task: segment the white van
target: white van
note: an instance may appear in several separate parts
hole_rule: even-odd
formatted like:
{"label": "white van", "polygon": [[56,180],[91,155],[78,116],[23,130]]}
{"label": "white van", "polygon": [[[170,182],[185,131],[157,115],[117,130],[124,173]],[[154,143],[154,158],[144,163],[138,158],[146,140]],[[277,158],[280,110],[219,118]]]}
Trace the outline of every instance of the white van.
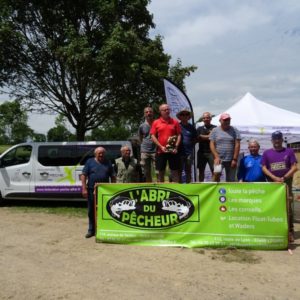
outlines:
{"label": "white van", "polygon": [[88,158],[93,157],[95,148],[101,146],[106,149],[106,157],[114,163],[115,158],[120,157],[120,150],[121,146],[128,145],[131,149],[131,143],[127,141],[103,141],[99,142],[66,142],[32,143],[24,143],[16,145],[4,152],[0,157],[0,200],[18,199],[39,200],[83,200],[81,193],[81,185],[80,176],[84,165]]}

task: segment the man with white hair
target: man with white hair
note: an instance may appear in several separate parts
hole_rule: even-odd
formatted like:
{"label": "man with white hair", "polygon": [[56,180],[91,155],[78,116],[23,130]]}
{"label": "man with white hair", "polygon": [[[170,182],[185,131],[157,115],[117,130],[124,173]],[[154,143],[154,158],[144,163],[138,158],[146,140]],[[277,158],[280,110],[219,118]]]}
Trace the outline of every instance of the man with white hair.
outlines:
{"label": "man with white hair", "polygon": [[85,237],[89,238],[95,235],[95,215],[94,192],[94,188],[96,183],[103,182],[110,182],[108,181],[114,182],[116,181],[115,177],[115,173],[113,168],[111,162],[105,159],[105,155],[106,151],[104,147],[97,147],[94,151],[95,157],[88,159],[82,171],[81,179],[82,185],[82,194],[84,198],[87,198],[88,206],[88,216],[89,220],[88,231]]}
{"label": "man with white hair", "polygon": [[262,155],[259,154],[260,145],[259,145],[258,141],[254,139],[250,139],[248,143],[248,147],[250,154],[242,158],[240,161],[238,173],[238,180],[241,182],[262,182],[266,181],[265,175],[264,174],[262,170],[261,159],[262,161]]}
{"label": "man with white hair", "polygon": [[115,160],[115,161],[116,181],[118,183],[130,183],[139,182],[140,176],[140,167],[136,159],[132,157],[131,156],[131,151],[129,147],[127,146],[122,146],[120,152],[121,150],[121,157]]}

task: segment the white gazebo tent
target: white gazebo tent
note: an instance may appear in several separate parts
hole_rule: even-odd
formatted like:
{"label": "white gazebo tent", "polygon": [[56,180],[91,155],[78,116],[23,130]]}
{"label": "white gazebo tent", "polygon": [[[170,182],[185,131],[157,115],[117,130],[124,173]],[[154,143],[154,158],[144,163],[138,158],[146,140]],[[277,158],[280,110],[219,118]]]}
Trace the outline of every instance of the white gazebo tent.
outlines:
{"label": "white gazebo tent", "polygon": [[[248,93],[232,106],[225,111],[232,117],[231,125],[237,128],[241,132],[242,138],[242,149],[246,147],[247,149],[247,141],[251,138],[255,138],[260,142],[262,150],[265,148],[271,147],[271,133],[279,129],[283,133],[285,142],[290,143],[300,141],[300,114],[295,113],[269,104],[257,99],[252,94]],[[212,123],[219,126],[219,119],[220,115],[218,115],[213,118]]]}
{"label": "white gazebo tent", "polygon": [[[300,114],[295,113],[269,104],[257,99],[250,93],[246,93],[246,95],[224,112],[229,113],[232,119],[231,121],[231,125],[237,128],[241,133],[242,138],[241,145],[241,156],[244,154],[248,154],[248,141],[252,138],[256,139],[260,144],[260,152],[262,152],[266,149],[272,147],[271,138],[272,132],[279,130],[283,133],[285,144],[300,142]],[[220,114],[212,118],[212,124],[219,125]],[[206,179],[211,180],[211,175],[208,166],[206,169]]]}

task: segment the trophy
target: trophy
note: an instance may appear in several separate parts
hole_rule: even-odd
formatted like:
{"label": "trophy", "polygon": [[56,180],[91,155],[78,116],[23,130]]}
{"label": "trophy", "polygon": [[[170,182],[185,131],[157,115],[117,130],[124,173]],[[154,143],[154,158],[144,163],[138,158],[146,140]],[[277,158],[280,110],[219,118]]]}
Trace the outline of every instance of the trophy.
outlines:
{"label": "trophy", "polygon": [[168,138],[166,148],[167,152],[173,152],[176,147],[177,135],[173,135],[175,136],[171,136]]}

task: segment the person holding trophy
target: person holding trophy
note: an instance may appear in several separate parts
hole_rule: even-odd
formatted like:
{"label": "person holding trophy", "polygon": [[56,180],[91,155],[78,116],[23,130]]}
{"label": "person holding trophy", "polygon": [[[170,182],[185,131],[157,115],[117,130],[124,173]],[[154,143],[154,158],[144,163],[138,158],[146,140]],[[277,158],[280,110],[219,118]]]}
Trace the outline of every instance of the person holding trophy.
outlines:
{"label": "person holding trophy", "polygon": [[179,161],[178,148],[180,144],[181,140],[181,129],[178,121],[170,117],[170,109],[168,104],[163,104],[159,106],[160,117],[153,122],[150,132],[152,140],[156,144],[157,148],[156,163],[156,169],[158,172],[158,182],[164,182],[165,172],[167,163],[169,164],[169,168],[171,173],[171,181],[179,183]]}

